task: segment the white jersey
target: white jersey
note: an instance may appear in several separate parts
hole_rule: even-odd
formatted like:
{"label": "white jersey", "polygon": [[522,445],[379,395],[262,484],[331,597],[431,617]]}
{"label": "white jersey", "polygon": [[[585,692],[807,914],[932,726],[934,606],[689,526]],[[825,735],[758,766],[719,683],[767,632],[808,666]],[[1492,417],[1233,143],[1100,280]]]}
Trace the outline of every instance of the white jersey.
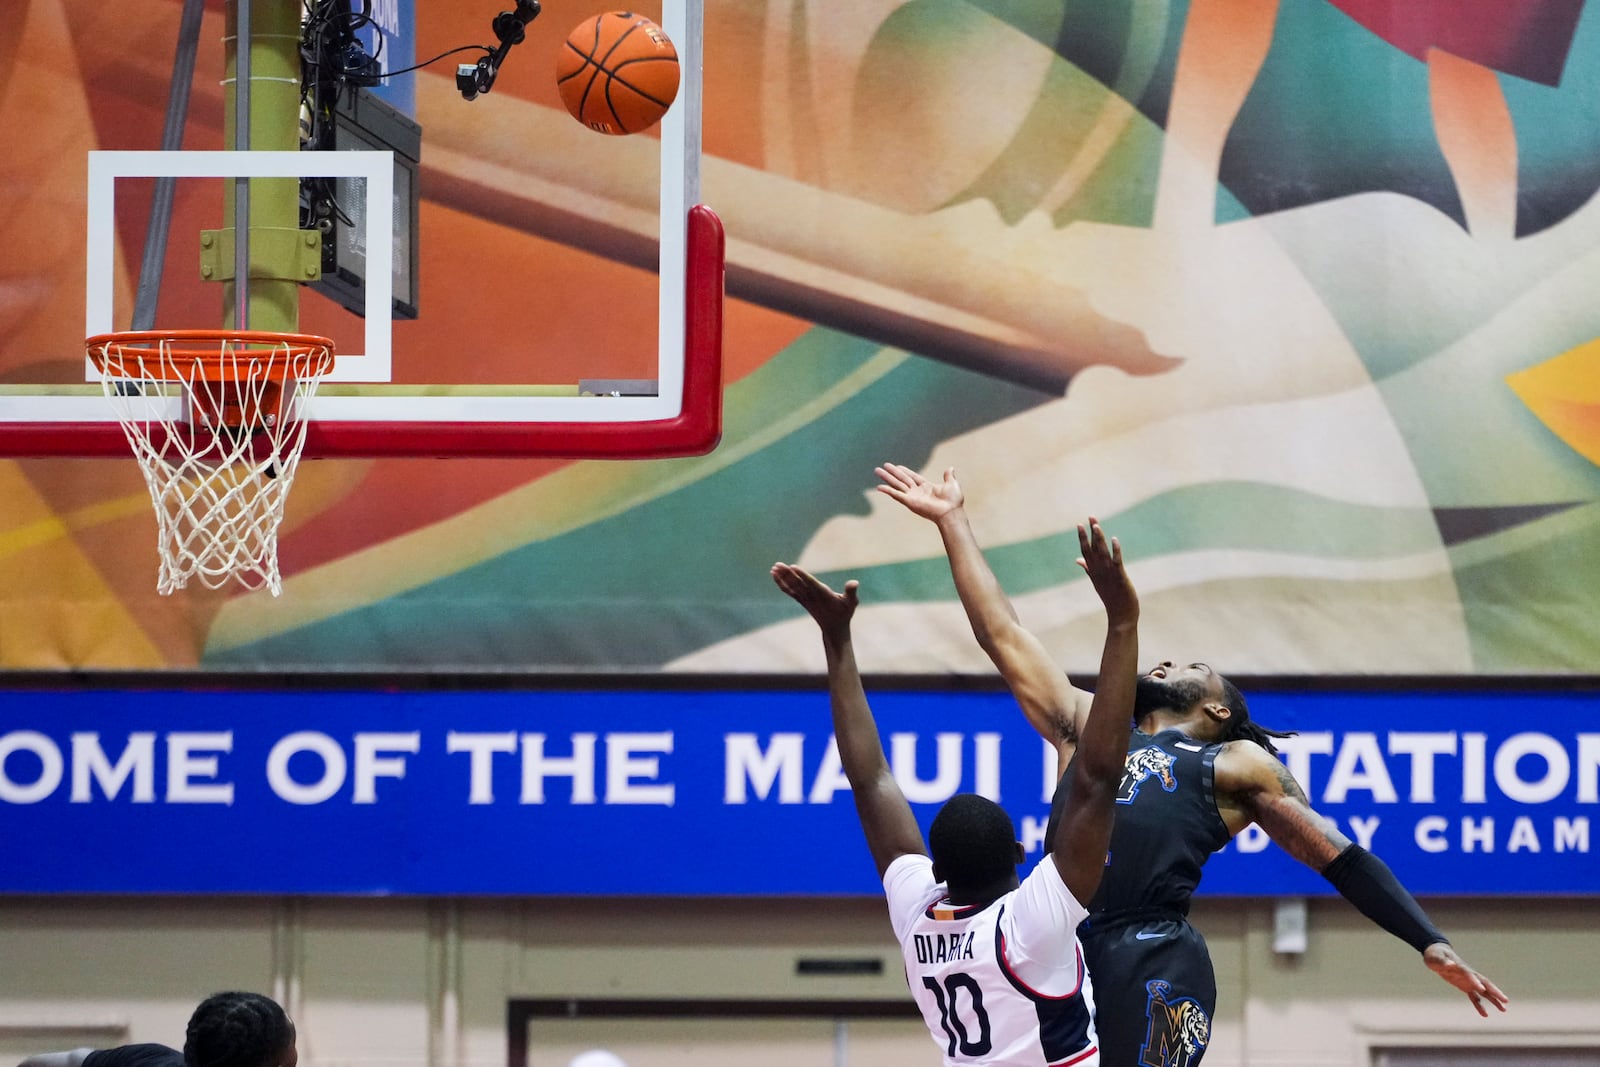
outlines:
{"label": "white jersey", "polygon": [[948,1067],[1098,1067],[1099,1051],[1093,1020],[1092,988],[1075,931],[1087,912],[1065,886],[1053,861],[1046,856],[1016,889],[987,905],[953,906],[933,877],[931,860],[922,854],[897,857],[883,875],[893,930],[903,950],[909,987]]}

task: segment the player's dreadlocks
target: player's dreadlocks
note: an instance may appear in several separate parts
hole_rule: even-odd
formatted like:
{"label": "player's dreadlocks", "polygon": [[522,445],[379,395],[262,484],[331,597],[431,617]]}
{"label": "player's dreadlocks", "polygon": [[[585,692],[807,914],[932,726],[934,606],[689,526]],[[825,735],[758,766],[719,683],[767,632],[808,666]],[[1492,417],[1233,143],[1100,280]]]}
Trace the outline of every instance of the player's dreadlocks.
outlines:
{"label": "player's dreadlocks", "polygon": [[294,1027],[281,1007],[269,998],[249,992],[224,992],[211,995],[197,1007],[188,1024],[184,1053],[185,1067],[276,1067],[295,1039]]}
{"label": "player's dreadlocks", "polygon": [[1283,738],[1296,735],[1296,731],[1277,731],[1265,728],[1251,720],[1247,704],[1240,690],[1230,681],[1225,678],[1219,678],[1223,692],[1223,701],[1232,713],[1222,740],[1248,740],[1257,744],[1276,756],[1278,751],[1271,738]]}

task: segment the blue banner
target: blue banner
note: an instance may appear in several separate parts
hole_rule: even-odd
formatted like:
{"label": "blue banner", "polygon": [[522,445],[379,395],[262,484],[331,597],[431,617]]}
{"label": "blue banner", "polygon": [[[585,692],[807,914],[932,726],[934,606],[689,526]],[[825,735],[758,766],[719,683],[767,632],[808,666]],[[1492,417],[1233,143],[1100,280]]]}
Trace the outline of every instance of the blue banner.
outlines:
{"label": "blue banner", "polygon": [[[410,70],[417,61],[416,53],[414,0],[373,0],[369,9],[369,21],[360,25],[355,34],[368,54],[377,57],[382,71],[408,71],[385,79],[371,91],[407,116],[416,118],[416,73]],[[352,12],[360,13],[362,9],[362,3],[351,3]]]}
{"label": "blue banner", "polygon": [[[376,690],[0,689],[0,893],[680,895],[861,895],[879,890],[833,747],[825,693],[803,689]],[[1600,885],[1593,830],[1600,765],[1600,692],[1255,692],[1253,718],[1300,734],[1283,742],[1284,758],[1317,810],[1382,857],[1420,895],[1596,894]],[[967,790],[997,797],[1011,812],[1032,859],[1040,857],[1053,758],[1005,693],[890,690],[870,695],[893,766],[924,827],[946,797]],[[1210,861],[1201,890],[1210,894],[1263,896],[1331,893],[1330,886],[1251,828]]]}

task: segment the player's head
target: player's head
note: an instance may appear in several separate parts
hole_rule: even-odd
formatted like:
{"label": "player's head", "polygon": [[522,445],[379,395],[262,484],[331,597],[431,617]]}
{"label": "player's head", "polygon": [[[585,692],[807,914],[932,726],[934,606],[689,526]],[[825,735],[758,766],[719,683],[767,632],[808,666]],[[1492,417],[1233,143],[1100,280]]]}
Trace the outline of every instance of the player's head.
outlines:
{"label": "player's head", "polygon": [[1182,717],[1188,717],[1202,710],[1209,704],[1223,705],[1220,682],[1225,681],[1205,664],[1196,662],[1180,668],[1171,661],[1164,661],[1137,679],[1134,710],[1136,720],[1141,720],[1155,712],[1166,711]]}
{"label": "player's head", "polygon": [[295,1028],[281,1007],[269,998],[250,992],[222,992],[210,996],[197,1007],[189,1021],[183,1053],[186,1067],[296,1067],[297,1059]]}
{"label": "player's head", "polygon": [[1278,752],[1271,739],[1291,736],[1293,732],[1279,732],[1262,727],[1251,720],[1248,704],[1236,685],[1204,663],[1193,663],[1181,668],[1167,660],[1138,679],[1135,700],[1135,718],[1141,721],[1154,712],[1167,711],[1179,717],[1200,741],[1251,740],[1273,753]]}
{"label": "player's head", "polygon": [[627,1067],[626,1063],[618,1056],[607,1050],[591,1050],[580,1053],[569,1062],[568,1067]]}
{"label": "player's head", "polygon": [[995,802],[975,794],[960,794],[951,798],[940,810],[930,827],[928,843],[936,879],[946,883],[952,897],[963,903],[998,897],[1017,884],[1017,865],[1024,859],[1011,817]]}

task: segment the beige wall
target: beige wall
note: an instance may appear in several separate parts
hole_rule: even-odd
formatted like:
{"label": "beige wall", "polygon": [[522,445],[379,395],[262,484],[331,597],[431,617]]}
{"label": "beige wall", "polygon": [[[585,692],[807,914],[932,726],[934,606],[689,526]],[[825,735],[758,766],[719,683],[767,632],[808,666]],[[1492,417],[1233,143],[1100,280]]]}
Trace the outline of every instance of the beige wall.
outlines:
{"label": "beige wall", "polygon": [[[167,898],[0,898],[0,1067],[31,1051],[134,1040],[180,1044],[186,1016],[201,996],[222,988],[248,988],[276,995],[297,1017],[306,1067],[497,1067],[505,1061],[505,1001],[515,998],[903,999],[905,988],[880,902],[874,899],[670,901]],[[1514,1047],[1555,1044],[1600,1046],[1600,926],[1593,901],[1429,901],[1429,910],[1467,958],[1497,980],[1514,1000],[1509,1015],[1481,1021],[1462,997],[1427,972],[1414,951],[1374,929],[1337,898],[1310,902],[1308,951],[1299,957],[1273,953],[1271,901],[1201,901],[1194,916],[1211,941],[1221,991],[1209,1067],[1368,1065],[1372,1048],[1407,1044],[1507,1046],[1505,1063],[1516,1063]],[[901,1060],[886,1049],[904,1043],[907,1062],[938,1063],[931,1042],[896,1027],[860,1027],[852,1067]],[[880,957],[886,962],[880,977],[800,977],[794,971],[800,956]],[[776,1048],[795,1027],[772,1025]]]}

